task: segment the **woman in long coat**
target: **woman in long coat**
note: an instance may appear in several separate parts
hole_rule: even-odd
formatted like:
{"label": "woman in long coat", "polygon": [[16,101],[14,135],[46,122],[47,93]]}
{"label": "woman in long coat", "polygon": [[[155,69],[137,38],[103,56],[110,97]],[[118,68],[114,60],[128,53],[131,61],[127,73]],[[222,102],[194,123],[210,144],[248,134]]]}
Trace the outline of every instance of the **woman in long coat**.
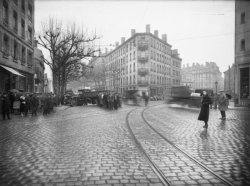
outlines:
{"label": "woman in long coat", "polygon": [[198,120],[204,121],[205,125],[204,124],[203,128],[207,128],[208,127],[209,113],[209,106],[212,102],[210,97],[208,95],[206,91],[203,91],[203,95],[201,103],[201,108],[198,118]]}

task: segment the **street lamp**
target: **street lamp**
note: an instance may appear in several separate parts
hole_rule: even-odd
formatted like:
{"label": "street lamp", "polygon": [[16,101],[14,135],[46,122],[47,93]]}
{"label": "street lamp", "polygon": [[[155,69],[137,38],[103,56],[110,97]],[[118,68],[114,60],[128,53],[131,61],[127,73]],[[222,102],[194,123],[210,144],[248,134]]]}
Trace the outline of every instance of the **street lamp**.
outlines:
{"label": "street lamp", "polygon": [[216,93],[217,95],[217,90],[218,82],[217,81],[215,83]]}

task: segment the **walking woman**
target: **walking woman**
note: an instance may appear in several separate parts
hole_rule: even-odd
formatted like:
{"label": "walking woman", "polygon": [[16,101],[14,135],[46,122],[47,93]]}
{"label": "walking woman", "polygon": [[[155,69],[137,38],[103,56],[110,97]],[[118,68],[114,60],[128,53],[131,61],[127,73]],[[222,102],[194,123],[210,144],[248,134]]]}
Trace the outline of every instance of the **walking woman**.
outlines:
{"label": "walking woman", "polygon": [[223,91],[220,91],[220,95],[218,101],[218,106],[219,104],[218,109],[220,110],[221,114],[222,117],[220,119],[224,120],[226,119],[226,115],[225,111],[228,109],[229,101],[226,95]]}
{"label": "walking woman", "polygon": [[198,120],[204,121],[205,125],[204,124],[203,128],[208,128],[209,112],[209,106],[212,102],[210,97],[208,95],[206,91],[203,91],[203,95],[201,103],[201,108],[198,118]]}

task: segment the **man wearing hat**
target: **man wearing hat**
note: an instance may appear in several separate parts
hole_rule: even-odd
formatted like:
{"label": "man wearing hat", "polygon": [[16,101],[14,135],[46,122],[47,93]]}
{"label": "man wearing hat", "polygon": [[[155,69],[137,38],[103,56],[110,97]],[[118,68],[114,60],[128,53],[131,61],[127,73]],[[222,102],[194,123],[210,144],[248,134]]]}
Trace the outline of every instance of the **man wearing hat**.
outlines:
{"label": "man wearing hat", "polygon": [[218,105],[219,105],[218,109],[220,110],[222,118],[221,116],[221,119],[224,120],[226,119],[226,115],[225,111],[228,109],[229,101],[224,91],[222,90],[221,89],[218,101]]}

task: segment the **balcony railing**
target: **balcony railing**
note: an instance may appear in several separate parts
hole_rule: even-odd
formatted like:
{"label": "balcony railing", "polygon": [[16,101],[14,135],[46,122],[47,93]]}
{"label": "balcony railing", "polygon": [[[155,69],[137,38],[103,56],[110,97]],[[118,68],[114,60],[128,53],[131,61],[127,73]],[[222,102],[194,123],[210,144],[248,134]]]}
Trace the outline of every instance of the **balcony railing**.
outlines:
{"label": "balcony railing", "polygon": [[138,68],[138,75],[143,76],[145,76],[149,74],[149,69],[147,68]]}
{"label": "balcony railing", "polygon": [[149,85],[148,80],[138,80],[138,86],[142,86],[140,87],[144,86],[148,86]]}
{"label": "balcony railing", "polygon": [[143,51],[148,49],[148,42],[144,41],[139,41],[138,44],[138,50],[139,50]]}
{"label": "balcony railing", "polygon": [[148,56],[138,56],[138,62],[144,63],[148,62],[149,58]]}

